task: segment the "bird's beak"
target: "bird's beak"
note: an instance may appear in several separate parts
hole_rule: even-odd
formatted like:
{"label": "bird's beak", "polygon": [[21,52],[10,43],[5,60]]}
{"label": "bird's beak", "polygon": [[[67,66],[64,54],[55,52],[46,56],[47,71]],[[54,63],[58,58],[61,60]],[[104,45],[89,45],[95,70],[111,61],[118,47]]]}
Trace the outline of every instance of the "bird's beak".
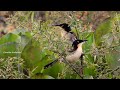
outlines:
{"label": "bird's beak", "polygon": [[87,40],[83,40],[83,42],[89,41]]}
{"label": "bird's beak", "polygon": [[83,40],[82,44],[83,43],[84,43],[89,40]]}

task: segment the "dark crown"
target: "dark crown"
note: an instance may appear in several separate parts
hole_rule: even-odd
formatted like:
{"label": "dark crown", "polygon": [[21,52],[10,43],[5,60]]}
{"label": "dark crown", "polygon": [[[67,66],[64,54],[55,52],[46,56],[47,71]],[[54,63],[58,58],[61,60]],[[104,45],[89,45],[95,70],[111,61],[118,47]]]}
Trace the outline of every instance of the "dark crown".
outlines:
{"label": "dark crown", "polygon": [[72,45],[75,51],[78,47],[76,46],[80,43],[87,41],[88,40],[75,40]]}

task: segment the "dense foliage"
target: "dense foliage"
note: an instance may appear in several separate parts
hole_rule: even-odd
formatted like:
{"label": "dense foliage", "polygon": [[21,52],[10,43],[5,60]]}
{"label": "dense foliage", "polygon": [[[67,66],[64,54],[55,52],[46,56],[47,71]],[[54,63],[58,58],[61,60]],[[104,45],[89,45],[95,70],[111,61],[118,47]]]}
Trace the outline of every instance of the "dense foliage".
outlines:
{"label": "dense foliage", "polygon": [[[57,12],[59,11],[53,12],[46,12],[46,21],[42,22],[39,20],[34,20],[34,12],[32,11],[26,11],[22,12],[18,11],[12,16],[8,22],[8,24],[13,24],[13,22],[16,26],[16,29],[10,33],[9,33],[5,35],[0,38],[0,78],[28,78],[51,79],[81,79],[81,77],[75,72],[73,70],[70,66],[64,63],[60,62],[58,62],[53,66],[47,69],[44,69],[44,65],[48,64],[50,62],[66,55],[69,48],[70,50],[71,46],[71,43],[62,39],[59,34],[61,28],[52,26],[53,23],[61,23],[65,22],[70,24],[73,32],[75,32],[75,33],[79,39],[86,39],[89,41],[83,45],[83,49],[85,54],[84,58],[83,69],[83,78],[86,79],[107,79],[120,78],[120,71],[119,67],[120,63],[120,14],[117,12],[102,12],[103,17],[102,15],[100,18],[98,11],[94,12],[85,12],[81,11],[73,12]],[[74,64],[76,70],[79,72],[80,65],[80,61],[79,61]],[[26,71],[29,75],[28,77],[25,73]],[[111,16],[109,17],[109,19],[107,15]],[[98,12],[98,17],[97,15]]]}

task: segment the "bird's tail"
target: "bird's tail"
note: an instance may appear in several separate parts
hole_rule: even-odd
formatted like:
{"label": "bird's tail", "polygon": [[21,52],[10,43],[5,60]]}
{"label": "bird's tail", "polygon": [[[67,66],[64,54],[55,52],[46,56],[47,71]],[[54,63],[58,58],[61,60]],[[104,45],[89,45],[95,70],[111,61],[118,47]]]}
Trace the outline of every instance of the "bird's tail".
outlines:
{"label": "bird's tail", "polygon": [[52,24],[52,26],[61,26],[61,24]]}
{"label": "bird's tail", "polygon": [[46,69],[54,65],[58,60],[59,59],[55,60],[52,62],[44,66],[44,69]]}

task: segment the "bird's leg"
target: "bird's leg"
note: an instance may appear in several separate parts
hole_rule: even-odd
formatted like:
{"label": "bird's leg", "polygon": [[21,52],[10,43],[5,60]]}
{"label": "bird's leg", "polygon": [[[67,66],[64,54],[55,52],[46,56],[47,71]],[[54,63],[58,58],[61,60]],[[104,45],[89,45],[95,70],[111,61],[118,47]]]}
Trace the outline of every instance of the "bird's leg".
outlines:
{"label": "bird's leg", "polygon": [[83,80],[83,58],[84,54],[82,54],[80,58],[81,63],[80,70],[80,74],[82,77]]}

